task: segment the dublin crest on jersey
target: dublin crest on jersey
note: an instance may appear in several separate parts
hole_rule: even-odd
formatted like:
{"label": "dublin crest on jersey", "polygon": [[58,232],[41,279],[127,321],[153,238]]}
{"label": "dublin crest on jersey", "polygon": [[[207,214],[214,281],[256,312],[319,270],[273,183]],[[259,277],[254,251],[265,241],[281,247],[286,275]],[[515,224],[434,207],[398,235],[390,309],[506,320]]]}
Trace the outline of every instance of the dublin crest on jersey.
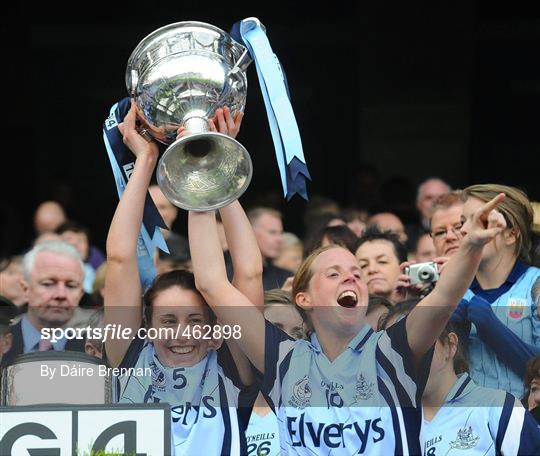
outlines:
{"label": "dublin crest on jersey", "polygon": [[512,298],[512,297],[508,299],[508,317],[513,320],[519,320],[523,318],[524,314],[527,304],[527,300],[519,298]]}
{"label": "dublin crest on jersey", "polygon": [[373,382],[368,383],[365,379],[362,373],[357,374],[356,388],[356,392],[354,397],[356,401],[362,400],[366,400],[372,397],[373,393]]}
{"label": "dublin crest on jersey", "polygon": [[293,388],[293,395],[288,403],[293,406],[302,409],[310,405],[310,399],[312,395],[312,392],[309,384],[307,375],[300,380],[296,382]]}
{"label": "dublin crest on jersey", "polygon": [[462,450],[470,449],[476,446],[480,437],[474,435],[471,425],[468,428],[464,427],[459,429],[457,435],[456,440],[450,442],[449,446],[453,449],[457,449]]}
{"label": "dublin crest on jersey", "polygon": [[166,384],[165,377],[165,373],[157,366],[155,362],[150,362],[152,383],[154,390],[157,391],[164,392]]}

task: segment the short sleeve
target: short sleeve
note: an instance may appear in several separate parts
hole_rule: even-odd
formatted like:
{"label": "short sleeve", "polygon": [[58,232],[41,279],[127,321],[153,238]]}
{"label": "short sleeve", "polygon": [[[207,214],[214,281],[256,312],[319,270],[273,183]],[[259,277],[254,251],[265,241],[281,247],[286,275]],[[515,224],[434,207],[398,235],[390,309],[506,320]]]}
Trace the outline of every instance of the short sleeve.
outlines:
{"label": "short sleeve", "polygon": [[271,406],[279,406],[279,399],[281,392],[281,384],[286,373],[288,371],[290,362],[296,341],[267,320],[265,320],[265,370],[264,375],[257,371],[255,372],[262,391]]}
{"label": "short sleeve", "polygon": [[406,323],[408,316],[388,328],[379,338],[376,353],[377,362],[385,372],[394,386],[400,406],[407,407],[416,407],[421,404],[421,400],[428,378],[434,351],[434,346],[429,349],[416,366],[413,355],[408,342]]}
{"label": "short sleeve", "polygon": [[539,425],[534,418],[522,405],[515,397],[506,392],[506,397],[504,403],[498,422],[496,439],[496,446],[497,454],[508,455],[518,454],[521,455],[535,455],[540,454],[540,429]]}

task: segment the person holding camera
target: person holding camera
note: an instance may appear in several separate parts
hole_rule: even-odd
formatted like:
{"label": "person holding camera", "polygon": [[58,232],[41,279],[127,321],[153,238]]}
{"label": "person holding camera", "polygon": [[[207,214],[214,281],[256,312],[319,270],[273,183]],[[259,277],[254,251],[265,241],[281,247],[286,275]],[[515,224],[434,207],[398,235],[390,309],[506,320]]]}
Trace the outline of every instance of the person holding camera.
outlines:
{"label": "person holding camera", "polygon": [[424,297],[432,290],[439,277],[439,265],[446,261],[446,259],[436,258],[429,262],[415,264],[413,261],[407,261],[407,249],[396,234],[391,232],[381,232],[377,226],[370,225],[359,239],[357,244],[356,255],[364,280],[368,287],[369,294],[384,297],[394,304],[411,297]]}
{"label": "person holding camera", "polygon": [[390,232],[383,232],[375,225],[369,225],[364,233],[358,240],[355,253],[356,258],[360,267],[363,281],[366,283],[369,294],[383,297],[394,303],[398,302],[404,298],[402,291],[400,279],[403,279],[401,265],[407,261],[407,250],[405,245],[400,240],[397,234]]}
{"label": "person holding camera", "polygon": [[532,255],[540,238],[533,228],[533,214],[530,203],[525,194],[516,188],[494,184],[471,185],[462,192],[464,201],[460,235],[465,236],[469,233],[473,215],[477,209],[496,194],[503,192],[507,195],[496,211],[504,218],[505,228],[484,249],[476,276],[452,318],[453,323],[470,326],[468,344],[472,379],[481,386],[505,390],[518,397],[522,397],[526,362],[533,356],[540,354],[540,313],[539,306],[540,284],[540,269],[534,266],[540,260]]}

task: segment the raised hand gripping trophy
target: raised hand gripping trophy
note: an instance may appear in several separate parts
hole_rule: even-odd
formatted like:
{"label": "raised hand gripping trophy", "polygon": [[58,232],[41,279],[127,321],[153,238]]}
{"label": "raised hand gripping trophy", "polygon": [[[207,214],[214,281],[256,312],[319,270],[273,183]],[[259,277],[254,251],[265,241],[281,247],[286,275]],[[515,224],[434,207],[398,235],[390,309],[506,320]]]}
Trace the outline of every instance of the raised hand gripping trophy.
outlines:
{"label": "raised hand gripping trophy", "polygon": [[[208,130],[208,119],[213,117],[217,109],[227,106],[232,113],[244,110],[247,88],[245,70],[251,61],[248,51],[219,28],[205,23],[188,21],[170,24],[155,31],[142,40],[132,53],[128,61],[126,75],[127,89],[136,103],[141,135],[149,134],[162,143],[168,145],[157,166],[157,181],[165,196],[175,205],[186,210],[205,211],[219,208],[227,205],[242,195],[249,185],[252,175],[252,164],[247,150],[234,138]],[[177,139],[177,130],[182,126],[191,134]]]}

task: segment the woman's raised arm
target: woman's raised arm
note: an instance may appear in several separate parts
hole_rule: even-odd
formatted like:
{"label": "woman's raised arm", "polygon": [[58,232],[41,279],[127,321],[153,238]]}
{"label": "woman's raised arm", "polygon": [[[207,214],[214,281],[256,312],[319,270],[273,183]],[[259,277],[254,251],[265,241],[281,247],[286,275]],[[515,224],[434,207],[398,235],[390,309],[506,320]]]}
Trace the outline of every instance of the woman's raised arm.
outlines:
{"label": "woman's raised arm", "polygon": [[434,344],[446,325],[457,305],[469,287],[474,278],[480,262],[484,246],[489,242],[507,226],[502,214],[494,209],[504,198],[505,194],[500,194],[480,208],[474,215],[470,230],[463,240],[459,248],[446,264],[438,282],[433,291],[426,297],[412,310],[407,319],[407,331],[409,345],[416,360],[420,360],[429,349]]}
{"label": "woman's raised arm", "polygon": [[218,236],[216,221],[214,212],[189,212],[189,240],[194,274],[197,287],[207,302],[213,309],[221,323],[232,326],[239,325],[241,330],[241,336],[238,343],[243,352],[260,372],[264,372],[264,343],[265,327],[264,318],[257,306],[231,284],[227,278],[223,255]]}
{"label": "woman's raised arm", "polygon": [[[141,325],[142,315],[141,307],[142,293],[137,264],[137,244],[142,221],[146,194],[158,157],[158,146],[153,142],[149,142],[140,135],[135,128],[136,114],[134,105],[118,127],[123,136],[124,142],[136,156],[134,169],[120,200],[112,220],[107,239],[106,247],[107,259],[107,268],[104,303],[104,324],[120,324],[125,328],[130,328],[134,336]],[[107,357],[112,366],[120,365],[132,339],[115,339],[106,340],[106,347]]]}

